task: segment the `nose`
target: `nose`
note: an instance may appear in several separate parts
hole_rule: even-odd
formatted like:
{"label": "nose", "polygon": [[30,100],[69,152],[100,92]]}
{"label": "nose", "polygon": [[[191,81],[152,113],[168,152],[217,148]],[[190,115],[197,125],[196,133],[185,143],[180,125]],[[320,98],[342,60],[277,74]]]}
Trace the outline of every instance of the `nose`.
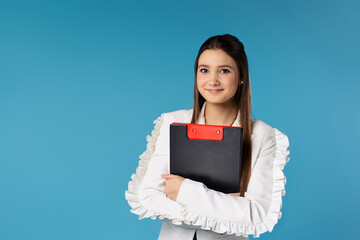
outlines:
{"label": "nose", "polygon": [[209,85],[212,86],[218,85],[219,83],[218,77],[216,73],[214,73],[214,75],[213,73],[209,79]]}

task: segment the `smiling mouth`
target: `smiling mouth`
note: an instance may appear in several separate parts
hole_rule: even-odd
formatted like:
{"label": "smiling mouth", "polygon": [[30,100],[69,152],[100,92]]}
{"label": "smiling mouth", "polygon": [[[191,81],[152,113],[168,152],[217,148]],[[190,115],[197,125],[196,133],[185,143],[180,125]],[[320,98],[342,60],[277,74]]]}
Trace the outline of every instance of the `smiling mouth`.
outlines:
{"label": "smiling mouth", "polygon": [[206,89],[207,91],[213,94],[215,94],[220,92],[224,89]]}

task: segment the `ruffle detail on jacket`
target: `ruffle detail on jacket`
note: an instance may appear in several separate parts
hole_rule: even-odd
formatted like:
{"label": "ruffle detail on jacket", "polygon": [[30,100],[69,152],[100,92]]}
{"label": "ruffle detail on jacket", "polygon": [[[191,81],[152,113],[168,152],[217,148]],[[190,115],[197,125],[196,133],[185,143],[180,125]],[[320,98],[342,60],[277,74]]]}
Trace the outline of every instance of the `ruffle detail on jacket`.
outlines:
{"label": "ruffle detail on jacket", "polygon": [[272,200],[266,216],[263,222],[257,225],[246,225],[236,222],[230,222],[225,220],[209,217],[195,213],[193,210],[185,206],[182,212],[184,216],[184,222],[190,225],[201,226],[202,229],[209,230],[219,233],[235,234],[237,236],[241,235],[247,237],[252,234],[254,238],[258,238],[263,233],[268,231],[271,232],[278,221],[281,217],[282,202],[282,198],[285,194],[285,190],[286,178],[282,171],[289,160],[288,154],[291,152],[287,149],[289,145],[288,137],[277,129],[274,127],[274,131],[276,143],[276,151],[273,166],[273,181]]}
{"label": "ruffle detail on jacket", "polygon": [[160,218],[161,220],[165,218],[171,219],[173,224],[181,224],[181,220],[177,218],[177,217],[165,212],[161,212],[146,208],[142,203],[138,196],[138,191],[147,170],[148,163],[155,149],[157,139],[159,135],[160,129],[164,119],[164,113],[152,122],[155,124],[153,131],[151,132],[151,136],[147,135],[146,140],[148,141],[146,151],[139,156],[139,164],[136,170],[136,173],[131,175],[131,180],[128,184],[128,189],[125,193],[125,197],[132,209],[130,211],[135,214],[139,215],[139,220],[150,217],[152,219]]}

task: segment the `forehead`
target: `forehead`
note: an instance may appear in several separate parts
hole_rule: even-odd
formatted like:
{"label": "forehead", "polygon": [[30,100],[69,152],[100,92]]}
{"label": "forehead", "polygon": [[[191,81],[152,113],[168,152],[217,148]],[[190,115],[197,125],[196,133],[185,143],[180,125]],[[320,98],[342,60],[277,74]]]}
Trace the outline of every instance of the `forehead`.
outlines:
{"label": "forehead", "polygon": [[234,66],[235,64],[234,60],[224,51],[220,49],[208,49],[203,52],[202,53],[199,58],[199,65],[201,64],[205,64],[210,66],[213,65],[222,65],[227,64],[231,66]]}

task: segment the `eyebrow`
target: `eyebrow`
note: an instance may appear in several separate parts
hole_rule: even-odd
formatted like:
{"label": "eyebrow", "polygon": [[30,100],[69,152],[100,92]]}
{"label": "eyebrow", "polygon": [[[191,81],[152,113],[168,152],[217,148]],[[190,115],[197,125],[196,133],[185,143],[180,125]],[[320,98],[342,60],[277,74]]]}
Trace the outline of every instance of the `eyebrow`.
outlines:
{"label": "eyebrow", "polygon": [[[229,65],[222,65],[218,66],[219,67],[217,68],[228,67],[234,70],[234,68]],[[197,67],[200,68],[201,66],[206,67],[210,67],[207,65],[202,64]]]}

